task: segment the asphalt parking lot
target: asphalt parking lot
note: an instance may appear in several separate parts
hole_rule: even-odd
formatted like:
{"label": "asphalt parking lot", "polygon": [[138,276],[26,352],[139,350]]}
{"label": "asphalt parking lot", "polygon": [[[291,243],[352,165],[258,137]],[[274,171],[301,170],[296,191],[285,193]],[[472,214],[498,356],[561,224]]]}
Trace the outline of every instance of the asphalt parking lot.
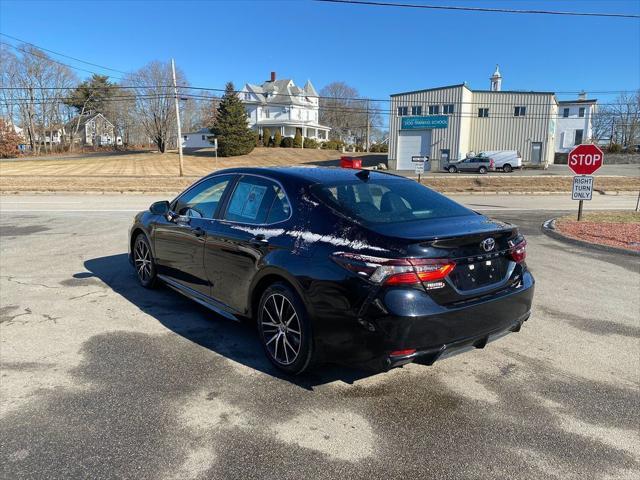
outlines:
{"label": "asphalt parking lot", "polygon": [[[140,196],[0,196],[0,330],[2,479],[139,478],[157,479],[240,478],[280,479],[321,478],[623,479],[640,477],[640,258],[592,251],[556,241],[540,233],[541,222],[576,206],[564,198],[469,196],[460,200],[495,217],[519,224],[528,239],[528,263],[537,280],[534,314],[521,331],[478,350],[441,361],[432,367],[413,365],[376,375],[340,367],[328,367],[296,379],[280,376],[266,360],[251,326],[224,320],[166,288],[150,292],[139,287],[126,257],[127,230],[135,210],[145,208],[152,199]],[[626,208],[635,205],[635,197],[595,197],[589,208]]]}

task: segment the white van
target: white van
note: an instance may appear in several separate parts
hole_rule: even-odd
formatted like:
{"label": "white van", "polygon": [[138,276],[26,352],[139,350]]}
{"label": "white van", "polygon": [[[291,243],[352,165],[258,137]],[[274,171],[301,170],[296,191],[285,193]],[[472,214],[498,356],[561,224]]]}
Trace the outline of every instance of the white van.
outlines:
{"label": "white van", "polygon": [[488,158],[493,159],[496,170],[502,170],[507,173],[522,167],[522,158],[519,152],[515,150],[500,150],[498,151],[482,151],[476,156],[483,158]]}

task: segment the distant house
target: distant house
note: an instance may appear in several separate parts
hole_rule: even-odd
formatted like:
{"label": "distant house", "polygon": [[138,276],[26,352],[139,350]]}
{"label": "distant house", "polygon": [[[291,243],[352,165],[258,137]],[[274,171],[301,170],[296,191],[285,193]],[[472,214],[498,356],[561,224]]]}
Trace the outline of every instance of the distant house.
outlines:
{"label": "distant house", "polygon": [[319,103],[318,94],[309,80],[303,88],[297,87],[291,79],[276,80],[276,72],[271,72],[270,80],[266,81],[260,85],[246,84],[239,94],[240,99],[244,102],[249,119],[249,126],[262,134],[267,127],[273,136],[277,130],[284,137],[294,137],[296,132],[300,132],[302,136],[322,141],[328,140],[330,128],[319,124]]}
{"label": "distant house", "polygon": [[558,118],[556,128],[556,140],[555,151],[559,153],[568,153],[575,146],[592,140],[593,133],[592,122],[597,109],[597,99],[587,99],[585,93],[581,93],[577,100],[562,101],[558,101]]}
{"label": "distant house", "polygon": [[64,127],[60,126],[54,126],[44,130],[44,135],[37,134],[36,139],[41,144],[58,145],[62,143],[64,138]]}
{"label": "distant house", "polygon": [[214,136],[209,129],[204,128],[194,132],[188,132],[182,134],[182,148],[188,149],[191,148],[195,149],[198,148],[208,148],[213,147]]}
{"label": "distant house", "polygon": [[73,134],[74,142],[82,145],[89,146],[122,145],[121,137],[117,136],[114,125],[100,113],[94,114],[86,114],[71,120],[65,125],[64,130],[65,135],[70,139]]}

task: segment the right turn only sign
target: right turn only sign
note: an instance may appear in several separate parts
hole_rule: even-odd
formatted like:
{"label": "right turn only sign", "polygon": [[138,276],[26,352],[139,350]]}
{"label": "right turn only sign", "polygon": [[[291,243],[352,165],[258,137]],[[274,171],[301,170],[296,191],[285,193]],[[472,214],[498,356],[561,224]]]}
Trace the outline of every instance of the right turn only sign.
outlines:
{"label": "right turn only sign", "polygon": [[592,200],[593,184],[594,176],[578,175],[573,177],[572,200]]}

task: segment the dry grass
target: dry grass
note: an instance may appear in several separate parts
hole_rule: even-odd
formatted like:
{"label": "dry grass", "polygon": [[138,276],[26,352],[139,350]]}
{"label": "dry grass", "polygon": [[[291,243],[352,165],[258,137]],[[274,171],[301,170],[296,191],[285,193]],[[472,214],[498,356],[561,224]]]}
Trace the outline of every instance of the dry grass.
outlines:
{"label": "dry grass", "polygon": [[[50,160],[25,160],[10,162],[0,162],[0,192],[92,191],[97,192],[177,192],[204,175],[223,168],[246,166],[264,167],[269,166],[308,165],[337,166],[341,155],[338,151],[256,148],[250,155],[215,159],[209,150],[184,155],[185,177],[178,177],[178,156],[175,151],[162,154],[146,152],[73,158],[58,158]],[[422,182],[436,190],[448,192],[570,192],[572,183],[571,176],[522,176],[514,175],[468,176],[428,175]],[[598,176],[595,183],[596,191],[640,191],[640,177],[614,177]],[[369,168],[385,160],[387,154],[357,154]]]}

